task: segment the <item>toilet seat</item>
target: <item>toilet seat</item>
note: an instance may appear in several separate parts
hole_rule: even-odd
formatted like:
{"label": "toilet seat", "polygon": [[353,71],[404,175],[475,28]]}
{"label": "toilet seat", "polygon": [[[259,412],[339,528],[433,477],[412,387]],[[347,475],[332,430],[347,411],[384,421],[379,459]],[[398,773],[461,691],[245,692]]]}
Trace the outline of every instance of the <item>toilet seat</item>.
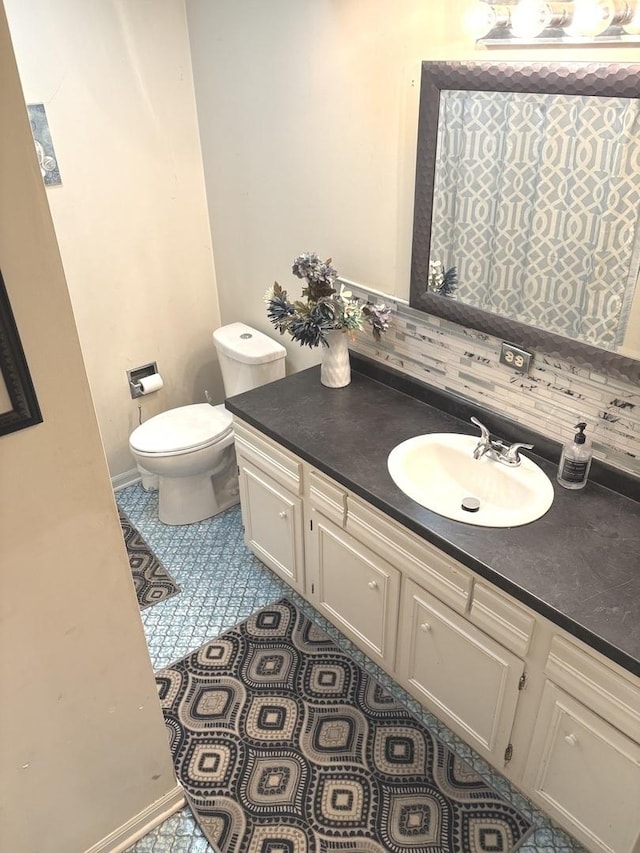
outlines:
{"label": "toilet seat", "polygon": [[213,406],[207,403],[202,403],[175,408],[156,415],[136,428],[132,433],[129,440],[130,446],[137,454],[147,456],[171,456],[185,454],[204,449],[220,442],[232,434],[232,414],[224,408],[224,404]]}

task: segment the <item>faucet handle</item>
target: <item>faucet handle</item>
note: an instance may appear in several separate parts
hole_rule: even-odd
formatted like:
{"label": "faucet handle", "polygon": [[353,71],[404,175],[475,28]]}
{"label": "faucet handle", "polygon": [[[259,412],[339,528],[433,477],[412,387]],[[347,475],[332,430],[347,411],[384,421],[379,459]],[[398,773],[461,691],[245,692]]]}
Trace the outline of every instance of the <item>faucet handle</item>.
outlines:
{"label": "faucet handle", "polygon": [[507,464],[516,465],[520,464],[521,460],[519,453],[520,449],[533,449],[534,445],[525,443],[515,443],[509,446],[504,456],[505,461]]}
{"label": "faucet handle", "polygon": [[481,441],[485,442],[489,442],[490,437],[490,433],[488,429],[476,418],[473,415],[470,419],[471,422],[481,429]]}

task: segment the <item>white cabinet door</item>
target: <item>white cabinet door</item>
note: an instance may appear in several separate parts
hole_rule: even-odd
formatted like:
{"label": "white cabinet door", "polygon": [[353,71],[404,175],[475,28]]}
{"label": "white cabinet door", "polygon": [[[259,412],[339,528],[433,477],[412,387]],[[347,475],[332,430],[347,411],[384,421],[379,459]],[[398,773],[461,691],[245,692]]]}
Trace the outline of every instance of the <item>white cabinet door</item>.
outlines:
{"label": "white cabinet door", "polygon": [[524,777],[526,787],[549,814],[557,819],[591,850],[607,853],[631,853],[640,850],[640,745],[631,740],[551,682],[546,682]]}
{"label": "white cabinet door", "polygon": [[301,499],[288,491],[261,470],[239,455],[238,460],[242,516],[245,529],[245,543],[252,549],[256,556],[300,593],[304,593],[303,514]]}
{"label": "white cabinet door", "polygon": [[312,528],[309,538],[308,560],[310,599],[319,610],[373,659],[389,670],[394,669],[400,577],[399,571],[371,551],[335,524],[313,510],[311,514]]}
{"label": "white cabinet door", "polygon": [[504,763],[519,694],[519,684],[525,663],[412,581],[406,580],[400,613],[401,625],[398,671],[402,683],[436,715],[495,765],[500,766]]}

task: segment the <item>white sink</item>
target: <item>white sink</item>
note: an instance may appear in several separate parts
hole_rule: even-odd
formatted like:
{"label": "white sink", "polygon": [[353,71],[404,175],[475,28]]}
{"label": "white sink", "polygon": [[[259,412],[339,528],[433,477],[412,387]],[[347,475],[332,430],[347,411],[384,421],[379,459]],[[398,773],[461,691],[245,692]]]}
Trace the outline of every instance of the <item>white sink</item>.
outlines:
{"label": "white sink", "polygon": [[[547,475],[532,461],[521,453],[521,465],[512,467],[484,456],[476,460],[472,454],[478,443],[478,437],[456,434],[427,434],[406,440],[392,450],[388,458],[388,470],[394,482],[408,496],[431,511],[451,519],[478,526],[507,528],[526,524],[540,518],[552,505],[554,494],[553,487]],[[463,501],[473,507],[479,501],[479,507],[475,512],[462,508]]]}

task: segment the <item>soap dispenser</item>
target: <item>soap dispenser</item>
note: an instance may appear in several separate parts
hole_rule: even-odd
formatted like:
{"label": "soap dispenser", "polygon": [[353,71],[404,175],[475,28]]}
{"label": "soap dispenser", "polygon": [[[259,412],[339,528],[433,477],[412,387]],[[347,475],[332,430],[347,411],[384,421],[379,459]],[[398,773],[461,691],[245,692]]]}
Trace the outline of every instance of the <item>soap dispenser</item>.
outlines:
{"label": "soap dispenser", "polygon": [[566,443],[563,448],[557,476],[558,483],[566,489],[581,489],[586,485],[592,459],[591,445],[584,433],[587,423],[581,422],[576,425],[577,432],[572,441]]}

